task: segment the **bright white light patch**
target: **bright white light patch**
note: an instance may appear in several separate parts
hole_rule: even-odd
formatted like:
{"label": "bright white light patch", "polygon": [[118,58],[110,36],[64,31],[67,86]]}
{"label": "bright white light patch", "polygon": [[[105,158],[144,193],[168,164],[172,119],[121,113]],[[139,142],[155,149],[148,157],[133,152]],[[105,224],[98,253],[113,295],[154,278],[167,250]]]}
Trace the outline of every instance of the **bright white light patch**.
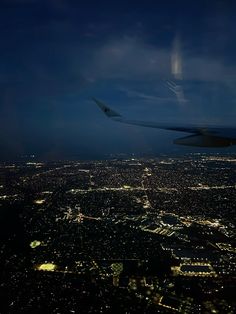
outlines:
{"label": "bright white light patch", "polygon": [[44,203],[45,201],[45,199],[39,199],[34,201],[35,204],[39,204],[39,205]]}

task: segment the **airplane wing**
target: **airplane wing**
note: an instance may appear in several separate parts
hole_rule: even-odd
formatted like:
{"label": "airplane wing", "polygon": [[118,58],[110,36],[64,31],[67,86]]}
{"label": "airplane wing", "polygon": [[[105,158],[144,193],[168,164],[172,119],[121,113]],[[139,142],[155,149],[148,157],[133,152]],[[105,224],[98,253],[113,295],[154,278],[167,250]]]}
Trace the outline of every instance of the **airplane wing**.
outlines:
{"label": "airplane wing", "polygon": [[143,121],[130,120],[123,118],[120,114],[113,110],[103,103],[97,99],[93,98],[93,99],[98,106],[104,113],[108,117],[114,121],[129,124],[147,127],[156,128],[174,131],[189,133],[192,135],[188,136],[174,140],[175,144],[191,146],[208,147],[222,147],[234,145],[236,144],[236,127],[230,127],[207,125],[194,125],[189,124],[181,125],[174,124],[162,123]]}

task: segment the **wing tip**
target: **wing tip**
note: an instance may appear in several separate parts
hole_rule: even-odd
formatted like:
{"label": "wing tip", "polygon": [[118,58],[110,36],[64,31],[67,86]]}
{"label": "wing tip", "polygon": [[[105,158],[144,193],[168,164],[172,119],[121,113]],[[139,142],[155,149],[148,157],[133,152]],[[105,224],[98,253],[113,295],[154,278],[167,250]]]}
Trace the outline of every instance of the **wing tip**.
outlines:
{"label": "wing tip", "polygon": [[92,97],[92,99],[103,112],[106,116],[111,117],[109,118],[121,117],[121,115],[115,111],[110,108],[102,102],[94,97]]}

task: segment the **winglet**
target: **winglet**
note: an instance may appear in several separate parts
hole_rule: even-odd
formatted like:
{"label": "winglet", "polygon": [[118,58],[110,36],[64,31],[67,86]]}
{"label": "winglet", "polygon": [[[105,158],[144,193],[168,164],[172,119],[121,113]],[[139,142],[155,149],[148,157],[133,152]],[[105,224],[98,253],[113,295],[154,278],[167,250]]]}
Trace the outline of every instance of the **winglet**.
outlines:
{"label": "winglet", "polygon": [[107,116],[110,118],[113,118],[120,117],[122,116],[118,113],[114,111],[100,101],[95,98],[92,98],[93,100],[98,106],[105,114]]}

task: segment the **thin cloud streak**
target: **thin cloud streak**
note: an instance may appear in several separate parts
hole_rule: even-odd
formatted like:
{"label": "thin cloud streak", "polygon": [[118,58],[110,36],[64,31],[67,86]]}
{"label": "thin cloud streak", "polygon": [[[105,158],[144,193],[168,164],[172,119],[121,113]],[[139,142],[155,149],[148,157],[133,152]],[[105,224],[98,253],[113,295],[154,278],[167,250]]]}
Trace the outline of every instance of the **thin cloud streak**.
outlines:
{"label": "thin cloud streak", "polygon": [[[124,38],[111,41],[108,42],[95,49],[91,56],[90,63],[83,66],[84,75],[95,80],[104,79],[127,79],[136,81],[160,79],[173,79],[173,75],[171,67],[171,48],[159,48],[145,43],[141,39],[124,37]],[[204,56],[200,57],[188,54],[188,52],[183,51],[182,54],[184,55],[181,73],[184,77],[185,80],[216,81],[223,81],[236,78],[236,70],[235,66],[229,68],[222,60],[211,58]]]}

